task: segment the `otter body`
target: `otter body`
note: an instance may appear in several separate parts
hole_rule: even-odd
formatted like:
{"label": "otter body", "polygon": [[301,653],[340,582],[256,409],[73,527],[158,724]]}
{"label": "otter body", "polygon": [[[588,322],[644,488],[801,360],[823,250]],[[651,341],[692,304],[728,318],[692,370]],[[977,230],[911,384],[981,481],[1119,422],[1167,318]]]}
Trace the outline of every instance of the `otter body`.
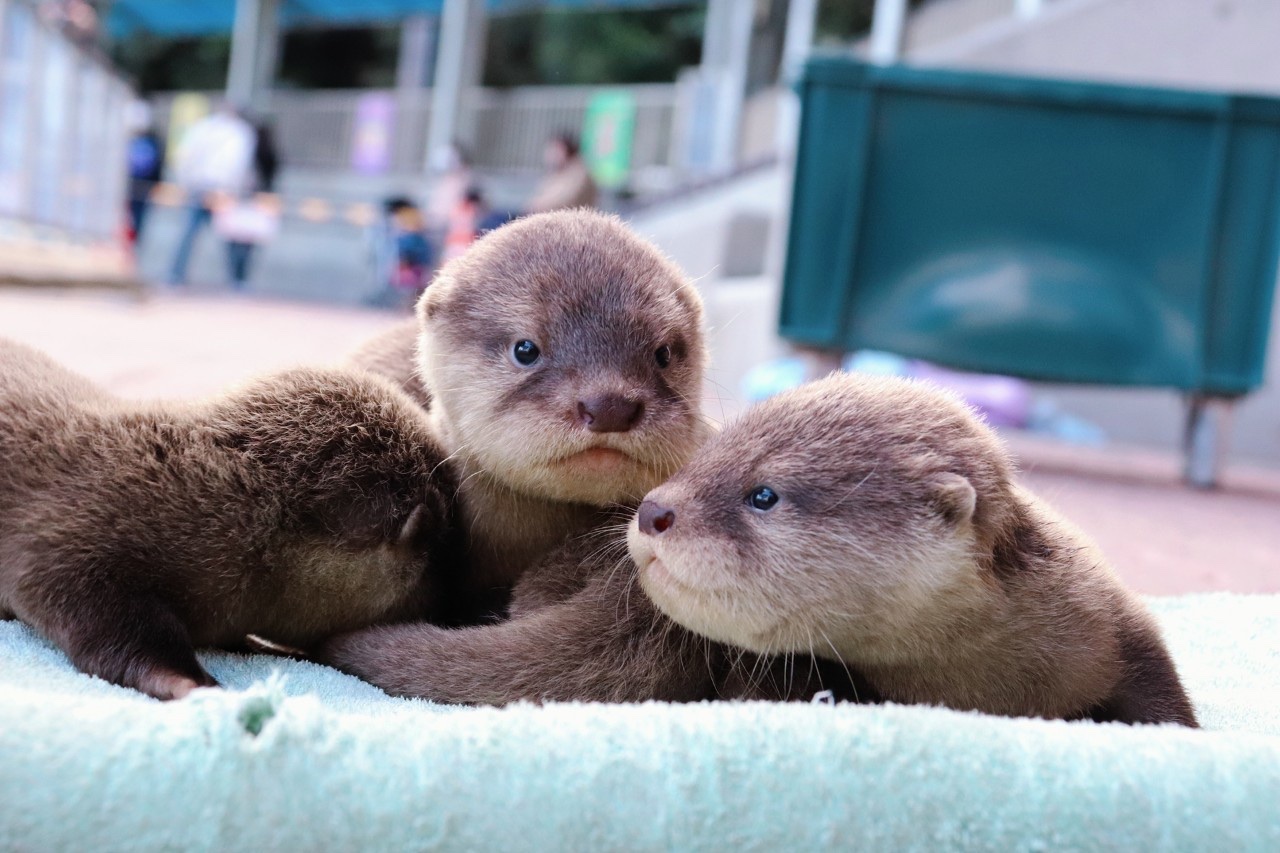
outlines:
{"label": "otter body", "polygon": [[528,216],[489,233],[441,271],[418,304],[416,323],[397,326],[358,350],[349,363],[393,380],[429,412],[432,438],[458,472],[460,524],[465,532],[467,571],[474,594],[508,591],[528,566],[573,535],[595,527],[609,506],[635,506],[644,494],[676,471],[710,431],[699,413],[705,355],[700,296],[680,270],[614,217],[580,209]]}
{"label": "otter body", "polygon": [[1013,467],[999,438],[955,397],[923,383],[839,374],[772,399],[751,410],[670,481],[647,495],[628,534],[643,588],[661,610],[694,632],[759,652],[813,651],[854,666],[885,701],[944,705],[996,714],[1196,725],[1195,715],[1153,619],[1140,601],[1122,586],[1091,541],[1015,481]]}
{"label": "otter body", "polygon": [[1013,481],[1012,466],[999,439],[953,397],[919,383],[836,375],[759,405],[701,449],[684,469],[647,496],[627,528],[630,557],[617,549],[616,528],[577,538],[530,571],[516,588],[510,622],[455,631],[423,625],[381,626],[333,638],[320,648],[318,658],[395,693],[448,702],[501,704],[519,699],[626,701],[725,698],[801,699],[822,688],[859,701],[930,703],[997,714],[1196,725],[1194,713],[1150,613],[1119,583],[1089,540]]}
{"label": "otter body", "polygon": [[301,645],[378,621],[424,615],[450,582],[432,569],[450,560],[454,484],[419,409],[392,385],[361,373],[299,369],[263,379],[221,399],[194,405],[132,404],[116,399],[32,349],[0,340],[0,615],[15,615],[58,643],[81,670],[162,698],[179,697],[195,687],[215,684],[194,657],[193,645],[239,646],[249,632]]}
{"label": "otter body", "polygon": [[329,639],[313,657],[371,682],[391,694],[448,703],[503,705],[516,701],[683,702],[723,699],[806,700],[826,689],[839,699],[866,701],[876,698],[865,681],[842,665],[805,655],[761,656],[698,636],[661,613],[637,586],[636,568],[627,555],[622,535],[628,517],[620,517],[618,523],[564,544],[528,570],[514,588],[511,619],[498,624],[449,629],[423,623],[377,626]]}

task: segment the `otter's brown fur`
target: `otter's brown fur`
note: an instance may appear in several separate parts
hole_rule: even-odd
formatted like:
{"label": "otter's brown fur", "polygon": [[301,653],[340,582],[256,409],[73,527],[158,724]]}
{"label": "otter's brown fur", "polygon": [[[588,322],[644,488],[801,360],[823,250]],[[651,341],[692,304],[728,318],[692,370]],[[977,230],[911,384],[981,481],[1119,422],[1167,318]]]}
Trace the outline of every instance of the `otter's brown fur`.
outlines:
{"label": "otter's brown fur", "polygon": [[114,398],[31,348],[0,340],[0,615],[15,615],[58,643],[81,670],[165,699],[214,682],[194,657],[193,645],[238,646],[249,632],[292,644],[308,644],[337,631],[428,613],[433,600],[448,596],[432,567],[450,565],[453,479],[433,445],[422,411],[391,384],[363,373],[300,369],[259,380],[232,394],[200,404],[133,404]]}
{"label": "otter's brown fur", "polygon": [[[651,244],[629,231],[616,217],[581,209],[529,216],[489,233],[442,270],[418,304],[416,328],[404,323],[365,345],[351,362],[395,381],[430,412],[433,438],[459,471],[462,524],[467,534],[467,567],[477,590],[509,589],[525,568],[573,534],[594,527],[604,506],[635,506],[643,494],[674,473],[709,432],[699,412],[705,354],[700,297],[688,279]],[[635,416],[609,426],[588,416],[597,404],[612,412],[620,405]],[[540,352],[534,364],[520,364],[512,354],[519,341],[532,341]]]}
{"label": "otter's brown fur", "polygon": [[869,687],[845,666],[804,655],[759,656],[696,636],[661,613],[636,585],[636,568],[627,555],[622,534],[627,516],[619,522],[570,541],[530,569],[514,588],[511,619],[499,624],[450,629],[423,623],[379,626],[332,638],[320,646],[314,658],[360,677],[393,694],[450,703],[504,705],[518,700],[628,702],[659,700],[684,702],[719,699],[805,700],[826,689],[839,699],[873,700]]}
{"label": "otter's brown fur", "polygon": [[691,630],[759,653],[809,651],[838,658],[857,669],[883,699],[907,703],[931,703],[998,714],[1196,725],[1194,713],[1153,619],[1140,601],[1123,587],[1089,539],[1015,482],[1012,465],[999,438],[955,397],[924,383],[837,374],[766,402],[746,413],[669,482],[647,495],[628,536],[642,585],[660,609]]}
{"label": "otter's brown fur", "polygon": [[[616,559],[608,529],[570,543],[527,574],[516,589],[513,619],[500,625],[452,631],[425,625],[383,626],[334,638],[321,647],[318,657],[394,693],[451,702],[500,704],[518,699],[625,701],[724,698],[800,698],[823,686],[846,698],[939,704],[1000,714],[1196,725],[1195,715],[1150,614],[1117,580],[1085,537],[1014,482],[1012,466],[1000,441],[960,402],[938,390],[898,380],[835,376],[758,406],[703,448],[681,472],[646,497],[628,532],[632,560]],[[762,511],[749,503],[762,484],[774,489],[778,501]]]}

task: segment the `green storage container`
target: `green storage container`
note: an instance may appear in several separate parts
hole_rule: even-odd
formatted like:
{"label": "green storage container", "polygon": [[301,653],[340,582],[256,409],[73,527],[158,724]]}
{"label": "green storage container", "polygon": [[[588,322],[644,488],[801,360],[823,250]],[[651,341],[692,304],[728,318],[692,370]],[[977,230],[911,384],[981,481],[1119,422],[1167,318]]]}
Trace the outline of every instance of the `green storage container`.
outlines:
{"label": "green storage container", "polygon": [[990,75],[949,70],[869,65],[847,58],[819,57],[808,63],[800,83],[803,108],[780,323],[782,336],[799,344],[838,350],[876,348],[966,369],[1055,381],[1171,387],[1199,398],[1240,396],[1261,384],[1280,239],[1280,99]]}

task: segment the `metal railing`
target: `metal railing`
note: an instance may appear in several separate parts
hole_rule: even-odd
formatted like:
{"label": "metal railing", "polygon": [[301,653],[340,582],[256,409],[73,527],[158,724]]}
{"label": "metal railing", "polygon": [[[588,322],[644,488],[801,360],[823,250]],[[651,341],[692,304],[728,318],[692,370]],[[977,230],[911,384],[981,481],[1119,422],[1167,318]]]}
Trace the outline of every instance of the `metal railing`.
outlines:
{"label": "metal railing", "polygon": [[36,228],[80,241],[107,240],[119,237],[125,205],[128,107],[134,96],[126,84],[95,56],[74,45],[60,33],[40,21],[33,6],[23,0],[0,0],[0,223],[15,223],[22,229]]}
{"label": "metal railing", "polygon": [[593,96],[605,89],[623,89],[636,99],[635,134],[632,145],[632,168],[637,170],[655,166],[667,166],[672,164],[672,128],[676,99],[675,85],[652,84],[625,87],[563,86],[523,87],[506,90],[480,89],[464,106],[465,127],[471,128],[477,163],[491,168],[515,170],[543,170],[543,148],[548,137],[559,131],[581,132],[588,105]]}
{"label": "metal railing", "polygon": [[[475,164],[482,169],[522,172],[542,171],[544,143],[550,135],[563,129],[580,134],[591,98],[601,91],[623,89],[634,97],[636,105],[635,133],[632,150],[632,169],[673,166],[673,127],[677,98],[675,85],[653,84],[621,87],[571,86],[544,86],[507,89],[474,89],[464,97],[459,129],[462,140],[468,144]],[[360,100],[377,94],[393,101],[389,172],[421,173],[427,160],[426,133],[430,117],[430,89],[398,93],[394,90],[275,91],[269,98],[269,112],[283,160],[291,166],[340,171],[351,169]],[[166,127],[173,93],[153,97],[154,114],[162,130]]]}

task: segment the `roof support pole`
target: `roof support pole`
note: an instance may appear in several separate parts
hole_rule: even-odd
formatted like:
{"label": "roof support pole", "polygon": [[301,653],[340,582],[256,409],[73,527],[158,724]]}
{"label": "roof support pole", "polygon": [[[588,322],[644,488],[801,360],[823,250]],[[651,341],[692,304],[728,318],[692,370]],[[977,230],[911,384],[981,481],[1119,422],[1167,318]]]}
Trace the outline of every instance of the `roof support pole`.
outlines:
{"label": "roof support pole", "polygon": [[816,25],[817,0],[791,0],[788,6],[780,75],[780,82],[784,89],[781,99],[781,112],[778,125],[777,147],[780,154],[786,155],[794,150],[799,126],[799,98],[791,88],[799,77],[804,61],[811,49]]}
{"label": "roof support pole", "polygon": [[434,64],[432,55],[435,45],[437,17],[416,13],[404,19],[401,24],[399,49],[396,73],[397,116],[395,122],[395,148],[394,159],[396,171],[415,172],[422,168],[425,158],[422,146],[427,132],[427,120],[430,95],[426,88]]}
{"label": "roof support pole", "polygon": [[748,65],[756,4],[747,0],[708,0],[704,33],[701,72],[714,91],[714,120],[712,125],[708,167],[713,174],[731,171],[736,164],[741,117],[746,91]]}
{"label": "roof support pole", "polygon": [[898,61],[902,51],[907,0],[876,0],[874,10],[870,50],[870,59],[877,64],[890,64]]}
{"label": "roof support pole", "polygon": [[279,66],[281,51],[281,33],[279,8],[280,0],[258,0],[262,5],[256,50],[254,89],[251,102],[256,109],[265,113],[270,107],[270,100]]}
{"label": "roof support pole", "polygon": [[402,91],[416,90],[426,86],[431,69],[431,56],[434,19],[426,14],[415,14],[404,19],[401,28],[396,77],[396,89]]}
{"label": "roof support pole", "polygon": [[279,0],[236,0],[226,91],[227,100],[242,107],[262,108],[277,66],[279,34]]}
{"label": "roof support pole", "polygon": [[465,122],[461,107],[464,90],[480,85],[482,79],[486,22],[483,0],[444,0],[440,24],[440,33],[431,94],[431,108],[427,133],[426,167],[429,171],[437,152],[456,142],[471,143],[469,122]]}

